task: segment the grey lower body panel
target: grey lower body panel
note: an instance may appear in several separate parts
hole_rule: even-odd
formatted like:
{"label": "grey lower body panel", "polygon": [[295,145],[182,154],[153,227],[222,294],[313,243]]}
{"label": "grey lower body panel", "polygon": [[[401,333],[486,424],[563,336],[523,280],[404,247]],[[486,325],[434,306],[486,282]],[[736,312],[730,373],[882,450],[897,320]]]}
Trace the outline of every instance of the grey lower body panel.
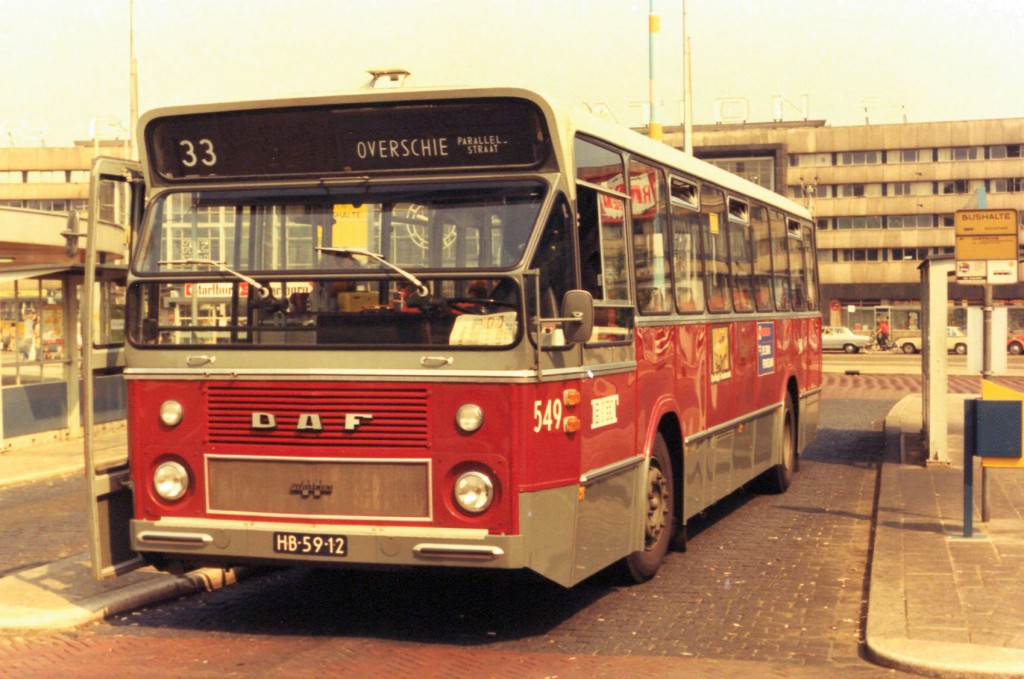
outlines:
{"label": "grey lower body panel", "polygon": [[[577,484],[519,495],[520,535],[496,535],[480,529],[363,525],[263,520],[259,521],[171,518],[154,521],[131,520],[131,549],[169,562],[183,562],[190,565],[303,564],[330,567],[404,567],[427,566],[503,569],[529,569],[564,586],[571,586],[642,546],[642,529],[638,531],[636,505],[645,465],[637,462],[587,485],[583,493]],[[344,538],[344,555],[282,553],[275,550],[275,533]]]}

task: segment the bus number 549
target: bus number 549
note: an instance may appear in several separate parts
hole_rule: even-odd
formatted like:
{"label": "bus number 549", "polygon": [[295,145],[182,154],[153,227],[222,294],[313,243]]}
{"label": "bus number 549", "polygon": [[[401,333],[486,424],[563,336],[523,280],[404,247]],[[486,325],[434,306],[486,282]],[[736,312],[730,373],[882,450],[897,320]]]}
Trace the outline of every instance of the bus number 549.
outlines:
{"label": "bus number 549", "polygon": [[536,434],[543,430],[550,431],[557,431],[561,429],[562,425],[562,411],[563,405],[561,401],[557,399],[549,399],[545,401],[538,400],[534,402],[533,412],[535,425],[533,430]]}

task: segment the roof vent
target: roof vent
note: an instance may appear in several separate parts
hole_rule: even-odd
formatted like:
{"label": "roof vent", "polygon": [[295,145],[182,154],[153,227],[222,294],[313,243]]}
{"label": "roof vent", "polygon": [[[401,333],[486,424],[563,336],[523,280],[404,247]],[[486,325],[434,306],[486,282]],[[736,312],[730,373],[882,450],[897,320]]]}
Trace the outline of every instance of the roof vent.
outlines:
{"label": "roof vent", "polygon": [[369,70],[368,72],[372,77],[369,87],[373,89],[380,89],[398,87],[403,86],[406,78],[411,75],[409,71],[402,69],[383,69],[381,70]]}

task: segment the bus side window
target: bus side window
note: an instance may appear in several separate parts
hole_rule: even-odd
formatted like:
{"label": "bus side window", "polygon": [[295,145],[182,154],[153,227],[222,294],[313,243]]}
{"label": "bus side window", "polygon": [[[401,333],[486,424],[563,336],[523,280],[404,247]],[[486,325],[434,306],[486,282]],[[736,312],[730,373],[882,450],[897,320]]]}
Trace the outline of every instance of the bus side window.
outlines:
{"label": "bus side window", "polygon": [[[560,195],[546,224],[530,268],[538,270],[541,301],[540,313],[542,317],[553,318],[558,316],[561,302],[566,292],[574,288],[576,277],[570,227],[571,221],[571,213],[568,202],[564,195]],[[527,303],[530,317],[535,316],[535,296],[532,290],[528,290]]]}
{"label": "bus side window", "polygon": [[668,226],[665,211],[666,190],[664,177],[658,168],[635,161],[630,161],[630,185],[634,255],[636,281],[637,307],[644,313],[670,313],[673,307],[669,258]]}
{"label": "bus side window", "polygon": [[602,266],[598,231],[598,194],[595,190],[580,186],[577,192],[578,220],[579,224],[582,288],[590,292],[595,300],[603,300],[603,293],[601,282]]}
{"label": "bus side window", "polygon": [[579,184],[577,193],[582,287],[593,295],[595,303],[595,324],[591,342],[609,342],[626,341],[631,337],[632,311],[629,292],[629,264],[625,231],[625,200],[620,196],[601,192]]}
{"label": "bus side window", "polygon": [[780,311],[789,310],[791,306],[789,263],[789,255],[785,220],[782,214],[772,209],[770,222],[772,249],[773,288],[776,307]]}
{"label": "bus side window", "polygon": [[802,310],[806,308],[807,301],[805,294],[806,285],[803,246],[803,234],[800,223],[794,220],[787,220],[787,239],[790,256],[791,289],[793,310]]}
{"label": "bus side window", "polygon": [[729,279],[729,260],[727,230],[727,214],[724,196],[721,191],[704,186],[701,196],[701,228],[707,287],[707,300],[708,310],[713,312],[730,311],[731,305]]}
{"label": "bus side window", "polygon": [[751,292],[751,284],[753,264],[750,244],[751,240],[750,209],[746,201],[729,198],[728,236],[730,256],[731,286],[733,306],[736,311],[747,312],[754,310],[754,302]]}
{"label": "bus side window", "polygon": [[671,177],[671,199],[673,280],[677,307],[680,312],[704,312],[704,272],[700,241],[700,219],[698,211],[699,197],[696,184],[677,177]]}
{"label": "bus side window", "polygon": [[750,218],[753,234],[753,279],[755,303],[757,311],[764,312],[773,310],[772,289],[771,240],[766,208],[755,204],[751,209]]}
{"label": "bus side window", "polygon": [[815,236],[813,226],[809,223],[802,223],[803,233],[803,249],[805,257],[806,293],[809,308],[813,310],[817,308],[818,300],[818,286],[816,262]]}

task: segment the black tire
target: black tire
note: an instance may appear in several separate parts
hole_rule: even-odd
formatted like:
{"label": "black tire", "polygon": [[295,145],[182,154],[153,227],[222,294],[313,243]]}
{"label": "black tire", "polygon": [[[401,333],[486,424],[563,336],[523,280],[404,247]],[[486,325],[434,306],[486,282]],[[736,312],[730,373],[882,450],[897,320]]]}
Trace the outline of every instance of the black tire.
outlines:
{"label": "black tire", "polygon": [[962,343],[957,343],[954,348],[954,352],[958,355],[967,355],[967,345]]}
{"label": "black tire", "polygon": [[647,581],[657,573],[667,553],[675,532],[673,472],[667,446],[660,432],[655,438],[648,467],[646,489],[645,544],[644,549],[628,555],[625,560],[625,568],[630,579],[637,583]]}
{"label": "black tire", "polygon": [[784,408],[782,430],[782,461],[766,472],[765,488],[768,493],[780,494],[785,492],[791,484],[794,476],[799,468],[796,443],[796,419],[791,397],[787,392]]}
{"label": "black tire", "polygon": [[1015,355],[1021,355],[1024,351],[1024,346],[1020,343],[1016,342],[1012,342],[1008,347],[1008,353]]}
{"label": "black tire", "polygon": [[904,354],[913,354],[917,353],[916,347],[912,343],[908,342],[902,345],[901,349]]}
{"label": "black tire", "polygon": [[859,352],[859,348],[853,344],[845,344],[844,347],[844,351],[848,354],[854,354]]}

